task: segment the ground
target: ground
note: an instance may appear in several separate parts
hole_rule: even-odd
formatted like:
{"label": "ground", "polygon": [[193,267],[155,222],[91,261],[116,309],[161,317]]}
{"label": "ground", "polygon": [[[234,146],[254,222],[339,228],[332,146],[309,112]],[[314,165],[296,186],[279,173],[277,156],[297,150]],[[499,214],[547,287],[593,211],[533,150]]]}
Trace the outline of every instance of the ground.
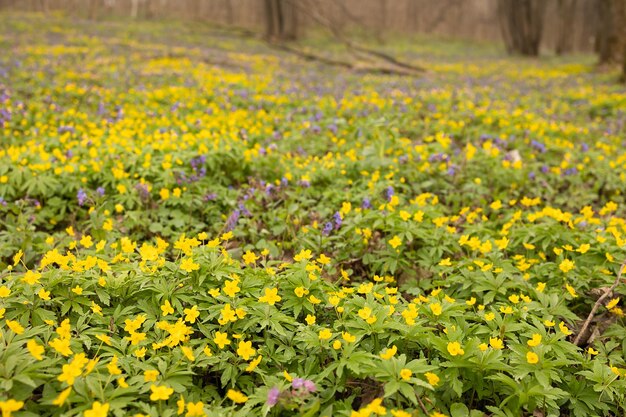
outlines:
{"label": "ground", "polygon": [[[498,416],[618,415],[624,413],[626,395],[625,339],[620,266],[625,259],[626,91],[611,72],[596,72],[592,57],[524,59],[506,57],[500,47],[422,38],[392,39],[382,48],[429,71],[413,76],[376,75],[333,68],[270,48],[260,40],[201,23],[106,21],[97,23],[56,16],[0,14],[0,204],[0,407],[4,416],[138,415],[237,416],[277,415],[336,416],[407,415]],[[321,53],[340,57],[342,49],[317,36],[306,45]]]}

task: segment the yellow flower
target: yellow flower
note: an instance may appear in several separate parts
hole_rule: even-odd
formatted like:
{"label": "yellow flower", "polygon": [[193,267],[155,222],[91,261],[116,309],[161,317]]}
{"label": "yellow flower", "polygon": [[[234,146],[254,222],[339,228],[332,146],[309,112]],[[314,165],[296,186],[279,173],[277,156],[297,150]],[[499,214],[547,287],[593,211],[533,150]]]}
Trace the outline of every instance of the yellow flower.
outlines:
{"label": "yellow flower", "polygon": [[530,364],[535,364],[539,362],[539,358],[537,354],[533,352],[529,351],[526,355],[527,362]]}
{"label": "yellow flower", "polygon": [[306,321],[308,325],[312,325],[315,324],[316,320],[316,316],[308,314],[305,318],[305,322]]}
{"label": "yellow flower", "polygon": [[180,348],[187,359],[188,360],[192,362],[196,360],[196,358],[193,354],[193,349],[187,346],[181,346]]}
{"label": "yellow flower", "polygon": [[65,402],[69,396],[72,390],[71,386],[61,392],[53,401],[53,405],[62,406]]}
{"label": "yellow flower", "polygon": [[318,257],[317,261],[322,265],[327,265],[331,262],[331,258],[330,258],[324,254],[322,254]]}
{"label": "yellow flower", "polygon": [[230,280],[225,282],[223,290],[224,290],[224,293],[230,297],[234,297],[239,291],[240,293],[240,287],[238,287],[238,281],[236,280]]}
{"label": "yellow flower", "polygon": [[84,412],[84,417],[106,417],[108,413],[110,405],[107,403],[101,404],[100,402],[96,401],[92,404],[92,408]]}
{"label": "yellow flower", "polygon": [[129,386],[124,377],[121,377],[117,379],[118,386],[122,388],[128,388]]}
{"label": "yellow flower", "polygon": [[189,273],[193,271],[199,270],[200,266],[199,264],[195,263],[191,257],[187,257],[182,260],[180,267],[183,270]]}
{"label": "yellow flower", "polygon": [[111,360],[109,364],[107,365],[107,369],[110,375],[119,375],[123,372],[119,369],[118,364],[118,356],[114,355]]}
{"label": "yellow flower", "polygon": [[464,354],[464,351],[461,346],[459,342],[449,342],[447,345],[447,349],[450,355],[455,356]]}
{"label": "yellow flower", "polygon": [[45,289],[41,288],[38,293],[38,297],[43,300],[50,300],[50,291],[46,291]]}
{"label": "yellow flower", "polygon": [[402,380],[406,381],[410,380],[410,379],[412,375],[412,371],[410,369],[404,368],[400,370],[400,376],[402,379]]}
{"label": "yellow flower", "polygon": [[27,343],[27,348],[30,354],[37,360],[42,360],[43,358],[42,354],[44,353],[44,347],[38,344],[34,339],[30,339]]}
{"label": "yellow flower", "polygon": [[294,289],[294,293],[300,298],[308,294],[309,292],[307,289],[301,286],[298,287]]}
{"label": "yellow flower", "polygon": [[11,417],[11,413],[15,411],[18,411],[23,407],[24,403],[23,401],[17,401],[13,399],[10,399],[6,401],[0,401],[0,410],[2,413],[2,417]]}
{"label": "yellow flower", "polygon": [[258,366],[262,359],[262,355],[259,355],[258,357],[251,361],[246,369],[245,368],[246,372],[252,372]]}
{"label": "yellow flower", "polygon": [[490,338],[489,341],[490,346],[494,349],[499,350],[503,349],[504,347],[503,341],[501,339],[497,338]]}
{"label": "yellow flower", "polygon": [[599,354],[599,351],[596,350],[591,347],[589,347],[587,351],[588,353],[589,354],[594,356]]}
{"label": "yellow flower", "polygon": [[294,260],[295,262],[299,262],[303,260],[308,260],[312,258],[312,254],[311,250],[306,249],[302,249],[298,254],[294,256]]}
{"label": "yellow flower", "polygon": [[578,296],[575,290],[571,285],[567,284],[565,285],[566,289],[570,295],[574,298],[578,297]]}
{"label": "yellow flower", "polygon": [[92,237],[89,235],[84,235],[80,240],[81,245],[86,248],[89,248],[94,245],[93,244]]}
{"label": "yellow flower", "polygon": [[6,320],[6,323],[10,330],[11,330],[18,335],[23,333],[24,332],[24,328],[19,322],[11,320]]}
{"label": "yellow flower", "polygon": [[619,303],[620,299],[619,297],[611,300],[607,303],[606,308],[609,310],[613,308]]}
{"label": "yellow flower", "polygon": [[444,259],[443,259],[437,264],[440,266],[451,266],[452,264],[452,263],[449,257]]}
{"label": "yellow flower", "polygon": [[252,252],[248,250],[242,257],[246,266],[247,265],[255,264],[259,257]]}
{"label": "yellow flower", "polygon": [[38,284],[40,279],[42,275],[39,273],[33,272],[32,270],[28,270],[24,275],[22,279],[22,281],[32,286]]}
{"label": "yellow flower", "polygon": [[223,349],[226,345],[230,345],[231,342],[228,338],[228,334],[226,333],[222,333],[216,330],[215,337],[213,340],[219,347],[221,349]]}
{"label": "yellow flower", "polygon": [[250,341],[240,341],[238,345],[237,354],[245,360],[249,360],[250,357],[256,353],[256,351],[252,346],[252,342]]}
{"label": "yellow flower", "polygon": [[1,287],[0,288],[0,298],[4,298],[8,297],[11,293],[11,291],[8,287],[4,286],[3,286]]}
{"label": "yellow flower", "polygon": [[147,370],[145,371],[144,372],[144,381],[147,382],[152,382],[156,381],[159,374],[159,371],[157,370]]}
{"label": "yellow flower", "polygon": [[231,389],[229,389],[226,394],[228,399],[229,399],[235,403],[243,403],[247,401],[248,399],[249,398],[242,393],[238,391]]}
{"label": "yellow flower", "polygon": [[402,240],[396,235],[390,240],[388,242],[393,249],[395,249],[401,245],[402,244]]}
{"label": "yellow flower", "polygon": [[281,301],[281,297],[277,295],[278,293],[278,289],[276,288],[265,288],[264,291],[265,295],[260,297],[259,297],[258,301],[261,302],[267,303],[270,305],[274,305],[276,302]]}
{"label": "yellow flower", "polygon": [[63,356],[68,356],[73,353],[70,346],[70,339],[61,337],[60,338],[56,338],[49,342],[48,343],[54,350]]}
{"label": "yellow flower", "polygon": [[486,343],[481,343],[479,346],[478,345],[479,349],[483,352],[487,350],[488,349],[488,345]]}
{"label": "yellow flower", "polygon": [[532,335],[532,339],[531,339],[527,341],[527,345],[531,347],[535,347],[539,345],[540,344],[542,340],[542,336],[540,334],[536,333]]}
{"label": "yellow flower", "polygon": [[184,320],[190,323],[195,323],[195,322],[197,318],[200,314],[198,310],[197,311],[197,306],[194,305],[191,309],[186,308],[183,312],[186,315]]}
{"label": "yellow flower", "polygon": [[324,329],[320,331],[319,330],[318,336],[320,340],[327,340],[331,338],[332,336],[332,332],[328,329]]}
{"label": "yellow flower", "polygon": [[21,249],[14,255],[13,260],[13,266],[16,266],[20,261],[23,255],[23,251]]}
{"label": "yellow flower", "polygon": [[432,312],[435,316],[437,316],[441,315],[442,311],[442,307],[440,303],[436,302],[438,303],[433,303],[429,305],[429,307]]}
{"label": "yellow flower", "polygon": [[380,353],[380,357],[383,359],[388,360],[392,358],[396,353],[397,351],[397,347],[394,345],[393,344],[391,348],[387,348],[385,351]]}
{"label": "yellow flower", "polygon": [[559,324],[559,328],[562,333],[566,335],[571,335],[572,333],[569,329],[562,320]]}
{"label": "yellow flower", "polygon": [[429,384],[433,386],[435,386],[439,383],[440,379],[436,374],[429,372],[427,372],[424,374],[427,379]]}
{"label": "yellow flower", "polygon": [[174,314],[174,310],[169,300],[166,300],[163,305],[161,305],[162,316],[166,316],[169,314]]}
{"label": "yellow flower", "polygon": [[150,388],[151,392],[150,399],[152,401],[167,400],[173,393],[175,389],[165,386],[159,386],[152,384]]}
{"label": "yellow flower", "polygon": [[190,402],[187,405],[187,412],[184,417],[201,417],[206,415],[204,411],[204,404],[200,401],[196,403]]}
{"label": "yellow flower", "polygon": [[559,268],[562,272],[566,273],[570,271],[575,268],[575,264],[573,261],[566,259],[565,259],[559,264]]}
{"label": "yellow flower", "polygon": [[342,339],[348,343],[353,343],[356,341],[356,337],[348,332],[342,332]]}

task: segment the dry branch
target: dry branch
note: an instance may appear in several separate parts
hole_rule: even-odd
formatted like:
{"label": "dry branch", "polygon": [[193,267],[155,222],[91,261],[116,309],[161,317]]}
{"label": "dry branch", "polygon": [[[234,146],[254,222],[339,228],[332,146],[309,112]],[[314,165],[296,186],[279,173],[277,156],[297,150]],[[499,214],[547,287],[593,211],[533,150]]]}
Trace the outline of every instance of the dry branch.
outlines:
{"label": "dry branch", "polygon": [[418,73],[413,70],[397,66],[385,65],[374,63],[367,63],[360,61],[353,62],[336,59],[305,50],[300,49],[288,44],[280,43],[269,43],[272,48],[295,55],[308,61],[316,61],[331,66],[341,67],[359,73],[405,76],[414,76]]}
{"label": "dry branch", "polygon": [[596,302],[593,307],[573,343],[579,346],[583,344],[582,339],[586,332],[597,311],[602,304],[604,300],[610,296],[610,295],[620,282],[623,271],[626,266],[626,259],[621,265],[615,281],[614,282],[611,287],[608,288]]}
{"label": "dry branch", "polygon": [[[365,65],[361,63],[348,63],[354,70],[384,74],[403,75],[414,75],[426,72],[425,68],[402,61],[384,52],[369,48],[359,44],[345,37],[335,24],[321,14],[317,9],[317,5],[315,1],[295,0],[287,0],[301,12],[306,14],[331,33],[334,38],[345,45],[349,50],[369,55],[377,58],[384,62],[370,65]],[[318,55],[306,53],[308,55],[315,55],[314,59],[321,61]],[[301,50],[298,54],[303,55]]]}

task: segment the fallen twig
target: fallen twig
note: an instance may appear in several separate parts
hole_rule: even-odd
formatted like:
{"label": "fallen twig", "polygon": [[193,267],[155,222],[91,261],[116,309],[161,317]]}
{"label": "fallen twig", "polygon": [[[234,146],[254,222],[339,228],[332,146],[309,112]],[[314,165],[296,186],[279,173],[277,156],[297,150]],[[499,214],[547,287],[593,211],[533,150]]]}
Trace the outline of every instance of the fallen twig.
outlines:
{"label": "fallen twig", "polygon": [[582,344],[582,340],[581,340],[586,332],[589,325],[593,319],[597,311],[602,304],[604,300],[608,297],[617,286],[620,282],[623,271],[626,266],[626,261],[625,259],[620,268],[615,281],[610,288],[607,289],[597,300],[580,330],[573,343],[579,346]]}

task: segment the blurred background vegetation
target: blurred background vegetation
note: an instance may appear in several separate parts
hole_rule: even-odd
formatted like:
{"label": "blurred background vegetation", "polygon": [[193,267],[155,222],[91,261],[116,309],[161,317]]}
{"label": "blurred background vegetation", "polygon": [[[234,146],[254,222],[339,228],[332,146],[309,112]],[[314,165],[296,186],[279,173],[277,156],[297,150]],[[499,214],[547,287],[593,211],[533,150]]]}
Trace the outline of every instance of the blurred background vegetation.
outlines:
{"label": "blurred background vegetation", "polygon": [[[247,34],[263,36],[274,44],[286,45],[323,31],[358,53],[358,46],[351,39],[367,40],[369,44],[383,45],[387,39],[403,35],[426,34],[446,38],[502,43],[509,53],[529,56],[583,53],[595,53],[601,66],[621,65],[626,75],[626,0],[0,0],[0,10],[35,11],[46,13],[60,13],[84,19],[105,19],[125,17],[136,19],[171,19],[206,22],[238,29]],[[303,55],[301,50],[290,47],[290,51]],[[311,55],[310,59],[320,59],[320,55]]]}

